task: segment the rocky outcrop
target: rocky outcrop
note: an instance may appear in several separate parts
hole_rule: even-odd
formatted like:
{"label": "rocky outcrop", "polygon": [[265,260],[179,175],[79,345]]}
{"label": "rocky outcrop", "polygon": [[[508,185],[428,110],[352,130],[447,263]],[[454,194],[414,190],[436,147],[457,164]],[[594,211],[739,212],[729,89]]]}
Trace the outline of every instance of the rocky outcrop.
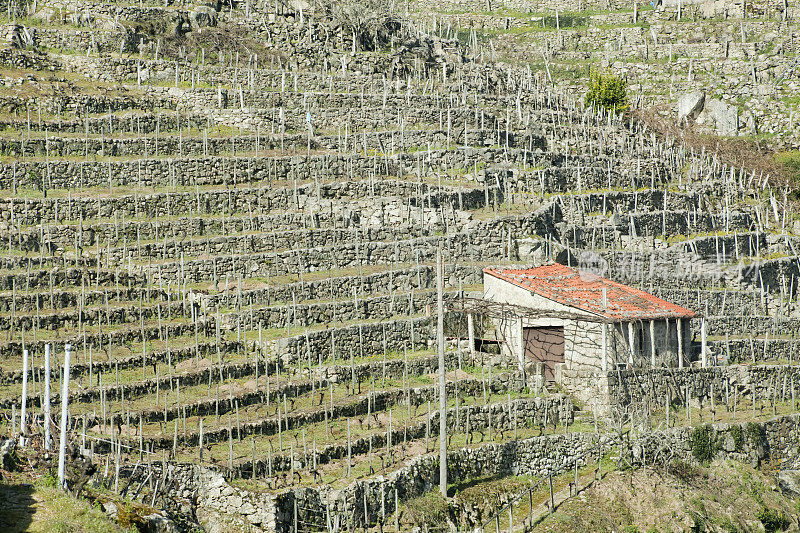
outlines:
{"label": "rocky outcrop", "polygon": [[[739,129],[742,124],[739,119],[739,111],[737,107],[718,99],[707,99],[704,92],[700,90],[684,94],[677,99],[676,108],[679,122],[695,123],[708,129],[719,135],[728,136],[735,136],[739,134]],[[747,127],[748,133],[755,130],[755,118],[752,113],[748,111],[744,123]]]}

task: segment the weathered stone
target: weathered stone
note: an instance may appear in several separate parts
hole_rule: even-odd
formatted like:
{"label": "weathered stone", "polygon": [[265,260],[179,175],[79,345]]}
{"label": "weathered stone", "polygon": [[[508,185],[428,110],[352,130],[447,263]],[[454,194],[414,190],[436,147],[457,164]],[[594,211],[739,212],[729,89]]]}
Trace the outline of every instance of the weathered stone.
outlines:
{"label": "weathered stone", "polygon": [[240,512],[240,508],[242,505],[242,497],[236,494],[232,494],[234,495],[229,496],[227,500],[229,506],[233,508],[236,512]]}
{"label": "weathered stone", "polygon": [[739,126],[739,122],[738,109],[734,106],[729,105],[720,100],[714,99],[710,99],[705,102],[702,114],[706,115],[711,123],[713,123],[716,132],[721,135],[737,135]]}
{"label": "weathered stone", "polygon": [[17,461],[15,450],[16,450],[16,439],[5,439],[0,446],[0,468],[10,471],[15,468]]}
{"label": "weathered stone", "polygon": [[800,470],[781,470],[777,475],[778,486],[782,491],[787,492],[795,496],[800,496]]}
{"label": "weathered stone", "polygon": [[748,135],[754,135],[758,134],[758,126],[757,117],[750,110],[746,110],[742,117],[745,123],[745,130]]}
{"label": "weathered stone", "polygon": [[147,533],[176,533],[177,529],[173,521],[159,513],[155,513],[150,515],[145,516],[144,520],[146,524],[146,528]]}
{"label": "weathered stone", "polygon": [[202,5],[191,8],[188,15],[193,30],[195,30],[206,27],[217,26],[218,16],[217,12],[213,7]]}
{"label": "weathered stone", "polygon": [[678,121],[690,120],[694,120],[702,110],[705,102],[705,93],[698,90],[680,96],[677,102]]}
{"label": "weathered stone", "polygon": [[102,503],[102,507],[104,512],[111,518],[116,518],[118,514],[118,507],[114,502],[108,501]]}

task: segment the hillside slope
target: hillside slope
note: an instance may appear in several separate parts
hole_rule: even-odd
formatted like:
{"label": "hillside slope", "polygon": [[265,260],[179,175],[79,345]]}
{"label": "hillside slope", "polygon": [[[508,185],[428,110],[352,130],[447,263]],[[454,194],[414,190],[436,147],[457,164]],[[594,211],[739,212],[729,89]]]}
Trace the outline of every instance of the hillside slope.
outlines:
{"label": "hillside slope", "polygon": [[91,506],[86,500],[77,499],[49,484],[41,481],[31,483],[31,479],[18,478],[7,482],[0,483],[0,530],[7,533],[26,532],[81,532],[104,533],[131,532],[137,531],[135,527],[124,528],[120,526],[99,509]]}
{"label": "hillside slope", "polygon": [[716,461],[707,468],[680,466],[664,471],[645,469],[609,473],[604,479],[564,504],[539,524],[535,531],[550,532],[587,531],[703,531],[716,532],[797,530],[800,499],[780,490],[776,478],[768,473],[734,461]]}

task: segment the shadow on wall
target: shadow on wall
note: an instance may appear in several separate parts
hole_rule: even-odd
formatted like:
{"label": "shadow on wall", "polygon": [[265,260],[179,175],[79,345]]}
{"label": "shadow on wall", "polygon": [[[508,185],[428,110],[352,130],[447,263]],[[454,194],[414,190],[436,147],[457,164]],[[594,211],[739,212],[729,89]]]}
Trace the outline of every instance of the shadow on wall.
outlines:
{"label": "shadow on wall", "polygon": [[34,489],[33,485],[27,484],[0,484],[0,527],[0,531],[7,533],[14,533],[27,531],[33,520],[33,516],[36,502],[32,496]]}

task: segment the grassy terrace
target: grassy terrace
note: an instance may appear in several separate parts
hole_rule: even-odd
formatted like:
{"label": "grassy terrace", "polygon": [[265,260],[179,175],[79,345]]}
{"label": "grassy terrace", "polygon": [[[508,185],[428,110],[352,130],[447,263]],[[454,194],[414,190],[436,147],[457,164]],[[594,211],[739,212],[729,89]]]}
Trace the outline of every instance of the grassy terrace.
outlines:
{"label": "grassy terrace", "polygon": [[[120,320],[130,322],[130,315],[138,315],[140,308],[147,316],[147,323],[152,324],[153,319],[159,316],[168,321],[173,315],[185,317],[181,292],[174,289],[168,291],[172,302],[168,302],[167,291],[160,288],[154,288],[151,293],[156,297],[137,299],[123,300],[121,295],[115,298],[113,287],[108,290],[108,302],[91,305],[59,307],[57,310],[44,304],[49,303],[49,293],[42,293],[42,305],[38,310],[16,311],[15,317],[28,319],[34,322],[36,318],[46,318],[52,316],[69,316],[81,311],[87,316],[82,324],[97,324],[104,321],[105,325],[110,325],[104,315],[110,315],[114,311],[127,311],[127,316],[115,318],[115,324]],[[238,282],[231,280],[229,287],[223,280],[220,293],[225,299],[214,307],[213,311],[227,314],[235,311],[241,313],[256,313],[266,310],[285,311],[285,307],[297,305],[317,307],[331,307],[334,312],[337,305],[348,305],[354,302],[353,293],[343,294],[338,299],[326,298],[304,299],[301,294],[294,300],[270,299],[269,303],[260,301],[254,305],[250,293],[243,292],[240,306],[236,303],[238,299]],[[381,298],[395,298],[398,306],[410,298],[410,292],[372,293],[366,294],[362,291],[358,291],[355,297],[363,302]],[[430,296],[432,291],[423,287],[415,289],[415,299],[424,299]],[[477,285],[469,285],[466,290],[481,288]]]}
{"label": "grassy terrace", "polygon": [[[350,282],[356,287],[358,297],[379,295],[375,293],[365,293],[363,285],[354,282],[363,276],[382,275],[393,276],[417,272],[417,263],[395,262],[391,264],[375,264],[338,268],[334,271],[320,271],[265,277],[250,277],[221,279],[215,287],[214,281],[181,284],[186,291],[195,290],[207,295],[219,291],[216,295],[222,302],[237,299],[240,288],[243,302],[249,304],[250,298],[287,286],[296,293],[296,300],[286,300],[270,295],[268,304],[275,305],[333,303],[341,299],[311,298],[306,297],[310,284],[330,281],[336,283]],[[127,286],[94,284],[90,287],[70,286],[56,288],[52,293],[48,290],[28,291],[27,298],[33,302],[39,296],[40,310],[51,309],[50,302],[51,295],[58,301],[60,295],[66,294],[86,296],[87,308],[91,306],[88,301],[100,301],[95,306],[104,310],[107,297],[110,306],[125,306],[133,302],[138,308],[140,297],[144,308],[161,305],[165,314],[168,295],[173,303],[182,300],[182,290],[173,284],[160,284],[149,287],[136,287],[132,289],[135,298],[129,300],[123,297],[129,292]],[[77,310],[73,305],[56,306],[58,310]],[[15,294],[11,291],[0,292],[0,297],[11,298]],[[430,264],[420,262],[419,266],[424,272],[431,268]],[[483,262],[474,262],[476,268],[490,264]],[[347,293],[342,299],[352,299],[352,293]],[[20,306],[16,311],[18,315],[25,315]]]}
{"label": "grassy terrace", "polygon": [[[259,435],[222,441],[205,447],[210,453],[209,457],[224,466],[230,459],[232,450],[233,463],[237,464],[252,459],[253,446],[255,446],[257,460],[263,460],[268,454],[285,455],[294,450],[296,458],[301,458],[305,453],[302,445],[305,439],[307,452],[312,455],[315,442],[319,451],[332,444],[346,445],[348,423],[351,431],[351,439],[375,440],[375,464],[379,462],[379,453],[386,460],[386,445],[385,440],[391,419],[392,432],[407,433],[413,427],[424,429],[428,414],[427,405],[409,407],[401,401],[395,404],[386,405],[376,404],[374,417],[359,416],[330,418],[328,422],[312,423],[285,430],[280,434]],[[389,451],[399,462],[423,453],[425,438],[410,439],[406,437],[397,442],[394,435]],[[462,408],[474,405],[494,405],[499,409],[506,409],[509,394],[501,393],[473,396],[459,395],[458,406]],[[332,477],[322,482],[347,481],[347,476],[342,476],[342,468],[346,468],[346,460],[329,462],[325,470],[336,469],[326,472]],[[514,433],[513,429],[501,432],[494,429],[490,440],[488,428],[482,427],[483,437],[476,431],[474,435],[474,441],[505,440]],[[530,427],[529,421],[518,418],[517,438],[539,435],[544,429]],[[178,460],[185,461],[197,460],[199,449],[181,447],[178,453]],[[451,446],[458,447],[468,444],[469,434],[453,434]],[[370,459],[369,454],[358,454],[357,460],[366,471]],[[236,413],[230,413],[220,418],[236,426],[237,422]],[[214,416],[204,418],[204,431],[207,423],[214,428]],[[456,408],[456,398],[449,398],[448,409]],[[546,428],[548,432],[564,431],[562,426]],[[511,393],[511,400],[530,396]],[[241,423],[245,423],[245,415],[242,409],[239,416]],[[307,459],[305,468],[312,466],[313,459]],[[437,428],[431,427],[431,438],[435,437]],[[431,401],[431,410],[437,409],[436,401]],[[199,424],[190,426],[196,434]],[[383,440],[382,451],[376,444]],[[179,438],[183,429],[179,425]],[[168,430],[167,437],[171,436]]]}
{"label": "grassy terrace", "polygon": [[[272,392],[289,388],[293,385],[312,389],[307,373],[308,365],[304,362],[303,366],[283,367],[272,358],[242,351],[238,354],[230,353],[224,355],[212,354],[197,359],[193,357],[176,364],[171,373],[167,364],[159,364],[159,376],[165,379],[160,386],[163,400],[156,405],[153,396],[155,390],[140,393],[130,392],[125,395],[125,410],[146,410],[149,403],[153,403],[153,410],[158,413],[165,408],[177,408],[179,393],[181,405],[200,401],[217,399],[226,400],[230,395],[237,396],[249,392],[266,392],[267,386],[263,363],[265,359],[269,364],[269,385]],[[117,371],[113,370],[103,374],[103,382],[106,388],[133,384],[143,381],[141,369],[130,369]],[[245,373],[244,377],[231,378],[226,371],[228,367],[245,363],[254,363],[257,358],[260,363],[258,381],[255,380],[255,367]],[[371,362],[372,375],[382,379],[383,358],[378,356],[354,357],[352,362],[356,366]],[[390,354],[385,361],[394,362],[406,360],[412,362],[419,358],[429,358],[432,354],[428,351],[415,350],[398,354]],[[349,387],[349,369],[350,357],[346,356],[326,366],[312,365],[312,371],[323,372],[338,364],[338,372],[346,375]],[[208,368],[213,370],[210,381],[195,385],[178,385],[180,379],[194,376]],[[106,400],[108,413],[122,412],[122,400]],[[96,403],[76,404],[90,411],[96,411]],[[145,379],[151,379],[156,376],[150,373],[153,366],[147,366],[148,374]],[[419,385],[429,384],[423,377],[415,376],[420,379]],[[363,380],[358,383],[359,390],[363,385]],[[378,380],[382,388],[385,381]],[[171,375],[172,383],[168,379]],[[171,400],[166,397],[172,395]]]}
{"label": "grassy terrace", "polygon": [[[196,445],[200,419],[202,419],[207,443],[211,432],[222,429],[226,432],[234,427],[234,437],[241,441],[237,428],[242,427],[246,434],[254,432],[244,427],[252,422],[270,421],[276,424],[279,408],[284,425],[287,416],[293,428],[316,428],[326,433],[326,424],[320,423],[316,425],[303,422],[306,416],[319,415],[325,410],[333,411],[348,410],[359,404],[359,410],[365,409],[367,398],[376,398],[371,410],[376,414],[393,408],[401,409],[405,402],[402,398],[404,389],[421,387],[431,399],[435,398],[435,392],[432,386],[434,380],[430,375],[410,376],[405,380],[398,378],[375,379],[376,396],[366,392],[372,384],[368,381],[359,383],[356,388],[365,392],[355,395],[348,385],[333,385],[320,389],[295,396],[291,394],[290,385],[299,385],[296,381],[271,377],[270,402],[265,402],[266,394],[265,378],[233,381],[218,387],[216,391],[219,396],[219,407],[212,408],[213,414],[202,416],[183,416],[175,401],[177,390],[165,391],[162,395],[169,409],[168,421],[142,423],[140,433],[138,424],[132,423],[130,429],[124,424],[121,433],[135,443],[140,434],[147,440],[151,437],[164,437],[171,441],[173,425],[177,422],[179,429],[179,442],[184,445],[187,435],[191,435]],[[181,405],[204,400],[211,404],[216,403],[213,394],[206,394],[208,387],[180,388]],[[486,383],[478,380],[479,373],[472,369],[477,375],[462,371],[458,374],[471,385],[469,390],[474,390],[477,383]],[[350,418],[354,423],[359,420],[359,428],[368,424],[363,411],[360,416],[346,417],[330,415],[332,423],[342,418]],[[130,402],[131,409],[150,405],[155,402],[148,397]],[[241,395],[261,392],[260,402],[244,401]],[[474,405],[482,395],[477,393],[467,396],[462,393],[460,405],[467,405],[467,399],[472,397]],[[267,434],[279,438],[273,425],[268,433],[262,429],[255,430],[261,439]],[[386,394],[400,394],[397,402],[386,401]],[[229,398],[234,399],[234,409],[230,408]],[[416,414],[420,408],[412,406],[410,410]],[[122,408],[118,402],[114,407]],[[156,408],[155,415],[160,415]],[[415,391],[414,398],[419,396]]]}
{"label": "grassy terrace", "polygon": [[[397,314],[382,320],[370,317],[355,320],[306,326],[294,326],[249,330],[220,334],[220,340],[232,339],[240,342],[271,341],[287,337],[327,330],[334,326],[339,327],[361,324],[371,324],[388,323],[424,317],[422,314],[410,315]],[[210,341],[217,339],[215,331],[207,337],[203,334],[165,337],[160,341],[148,341],[145,346],[146,352],[151,358],[145,368],[132,371],[132,375],[142,378],[155,377],[152,365],[152,355],[156,353],[165,354],[170,346],[175,350],[179,347],[193,349],[196,343],[203,347]],[[116,345],[108,351],[95,349],[92,354],[92,361],[112,361],[116,359],[141,354],[142,342],[133,342],[128,345]],[[99,326],[85,326],[86,334],[107,346],[106,337],[125,332],[136,334],[140,331],[140,324],[127,327],[103,327],[102,333]],[[174,318],[169,322],[162,320],[161,325],[148,323],[146,331],[162,329],[166,331],[169,326],[183,325],[187,326],[194,323],[188,318]],[[76,329],[62,332],[62,339],[82,340],[83,332]],[[89,363],[88,350],[83,351],[81,346],[76,346],[76,362]],[[51,339],[52,335],[46,330],[25,332],[29,341],[37,332],[42,339]],[[335,359],[328,354],[318,358],[324,362],[342,362],[342,353]],[[157,366],[161,376],[167,376],[170,369],[162,360]],[[41,368],[43,355],[34,353],[32,364]],[[64,357],[58,344],[54,357],[60,361]],[[18,394],[11,384],[8,392],[11,398]],[[230,355],[226,353],[221,356],[226,362],[230,362]],[[247,352],[247,356],[254,357],[253,352]],[[21,356],[16,361],[21,367]],[[114,371],[114,382],[116,382],[116,371]]]}
{"label": "grassy terrace", "polygon": [[[263,190],[284,189],[293,195],[295,187],[314,185],[339,184],[343,180],[325,179],[324,174],[312,179],[275,179],[246,182],[241,181],[227,183],[224,187],[218,184],[198,184],[191,186],[177,184],[161,185],[115,185],[110,192],[108,186],[84,186],[77,190],[58,188],[48,189],[47,199],[85,199],[107,201],[134,195],[145,197],[159,195],[169,195],[180,194],[193,195],[207,193],[223,194],[229,191],[257,192]],[[354,180],[365,184],[396,183],[437,185],[440,181],[445,185],[459,185],[465,180],[452,177],[449,179],[427,174],[422,178],[410,174],[402,176],[379,174],[368,179]],[[0,198],[20,200],[43,200],[43,192],[34,188],[18,187],[16,195],[10,190],[0,190]],[[230,211],[230,215],[243,215],[248,213],[237,211]],[[285,209],[275,213],[291,213],[294,209]],[[115,219],[103,218],[98,220],[112,221]],[[80,220],[68,220],[73,223]],[[165,214],[164,217],[175,216]]]}

